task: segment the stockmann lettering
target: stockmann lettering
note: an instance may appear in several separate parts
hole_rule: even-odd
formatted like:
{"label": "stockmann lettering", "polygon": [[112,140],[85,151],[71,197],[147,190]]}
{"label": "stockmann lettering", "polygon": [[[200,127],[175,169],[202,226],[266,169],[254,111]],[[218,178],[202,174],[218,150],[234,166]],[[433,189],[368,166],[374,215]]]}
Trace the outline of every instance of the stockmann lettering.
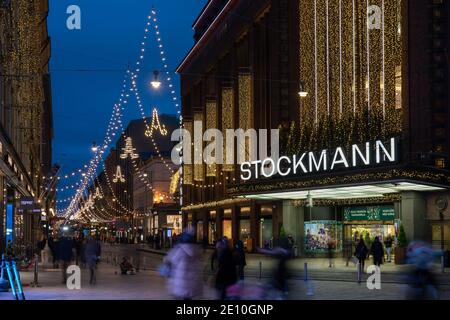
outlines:
{"label": "stockmann lettering", "polygon": [[362,146],[354,144],[346,150],[342,147],[331,150],[325,149],[319,152],[307,152],[300,155],[287,156],[283,156],[277,159],[269,158],[249,162],[245,162],[240,165],[241,173],[241,179],[245,181],[253,179],[264,178],[269,178],[277,175],[282,176],[316,173],[348,168],[358,168],[372,166],[384,163],[392,163],[398,161],[398,139],[392,138],[386,143],[378,140],[373,143],[367,142]]}

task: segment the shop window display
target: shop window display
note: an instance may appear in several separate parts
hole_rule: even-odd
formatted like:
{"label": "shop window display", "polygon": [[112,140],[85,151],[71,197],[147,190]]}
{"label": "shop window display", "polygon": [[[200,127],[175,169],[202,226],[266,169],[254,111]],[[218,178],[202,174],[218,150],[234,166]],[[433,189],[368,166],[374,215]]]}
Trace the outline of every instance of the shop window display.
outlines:
{"label": "shop window display", "polygon": [[320,221],[315,221],[305,222],[304,226],[305,234],[305,248],[306,252],[315,253],[324,253],[328,251],[328,246],[331,240],[332,241],[334,250],[336,252],[342,251],[342,241],[343,227],[341,222],[330,220],[324,220]]}

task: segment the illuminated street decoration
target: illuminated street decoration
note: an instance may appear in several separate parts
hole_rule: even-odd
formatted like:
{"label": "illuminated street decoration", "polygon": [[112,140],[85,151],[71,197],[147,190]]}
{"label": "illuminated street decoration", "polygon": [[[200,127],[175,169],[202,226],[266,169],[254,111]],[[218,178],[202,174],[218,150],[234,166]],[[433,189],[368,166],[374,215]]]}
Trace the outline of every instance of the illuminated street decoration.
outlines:
{"label": "illuminated street decoration", "polygon": [[135,159],[139,157],[139,155],[135,153],[136,149],[134,148],[133,147],[132,143],[132,139],[133,138],[129,137],[125,139],[125,147],[121,149],[125,152],[120,155],[121,160],[122,159],[127,159],[129,155],[131,159]]}
{"label": "illuminated street decoration", "polygon": [[102,199],[103,197],[103,196],[100,191],[100,188],[98,187],[96,187],[96,190],[94,195],[94,199]]}
{"label": "illuminated street decoration", "polygon": [[125,178],[122,173],[121,170],[121,168],[119,164],[116,169],[116,174],[114,175],[113,182],[115,183],[119,183],[117,182],[123,183],[125,182]]}
{"label": "illuminated street decoration", "polygon": [[152,122],[150,128],[147,128],[146,132],[145,130],[145,136],[148,137],[152,137],[153,135],[154,130],[159,130],[159,131],[162,136],[166,136],[167,134],[167,130],[164,125],[165,124],[161,124],[159,117],[158,112],[156,108],[154,108],[152,114]]}

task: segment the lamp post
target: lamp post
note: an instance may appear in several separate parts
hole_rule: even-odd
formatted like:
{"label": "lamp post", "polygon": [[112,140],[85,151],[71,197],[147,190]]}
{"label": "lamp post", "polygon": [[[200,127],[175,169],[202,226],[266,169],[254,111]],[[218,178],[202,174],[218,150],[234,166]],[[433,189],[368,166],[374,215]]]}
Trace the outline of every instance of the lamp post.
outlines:
{"label": "lamp post", "polygon": [[161,81],[159,79],[159,71],[155,70],[154,72],[153,70],[154,78],[152,82],[151,80],[151,86],[155,89],[159,89],[161,85]]}
{"label": "lamp post", "polygon": [[447,208],[448,206],[448,202],[447,197],[443,196],[438,196],[435,201],[435,205],[439,212],[440,225],[441,249],[442,256],[441,259],[441,267],[443,273],[445,270],[445,251],[444,230],[444,212]]}

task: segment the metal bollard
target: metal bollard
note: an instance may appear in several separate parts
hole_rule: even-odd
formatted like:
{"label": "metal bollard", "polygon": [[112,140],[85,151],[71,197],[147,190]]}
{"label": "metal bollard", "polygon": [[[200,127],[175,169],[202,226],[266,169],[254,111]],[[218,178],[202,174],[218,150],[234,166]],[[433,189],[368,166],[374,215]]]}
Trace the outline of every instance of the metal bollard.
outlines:
{"label": "metal bollard", "polygon": [[308,271],[307,262],[305,262],[304,265],[304,281],[308,281]]}
{"label": "metal bollard", "polygon": [[357,270],[358,283],[361,283],[361,263],[359,262],[358,261]]}
{"label": "metal bollard", "polygon": [[262,277],[262,263],[260,260],[259,265],[259,279],[263,278]]}
{"label": "metal bollard", "polygon": [[39,257],[36,253],[35,255],[34,278],[33,282],[29,285],[32,287],[41,287],[41,286],[38,281],[38,263]]}

